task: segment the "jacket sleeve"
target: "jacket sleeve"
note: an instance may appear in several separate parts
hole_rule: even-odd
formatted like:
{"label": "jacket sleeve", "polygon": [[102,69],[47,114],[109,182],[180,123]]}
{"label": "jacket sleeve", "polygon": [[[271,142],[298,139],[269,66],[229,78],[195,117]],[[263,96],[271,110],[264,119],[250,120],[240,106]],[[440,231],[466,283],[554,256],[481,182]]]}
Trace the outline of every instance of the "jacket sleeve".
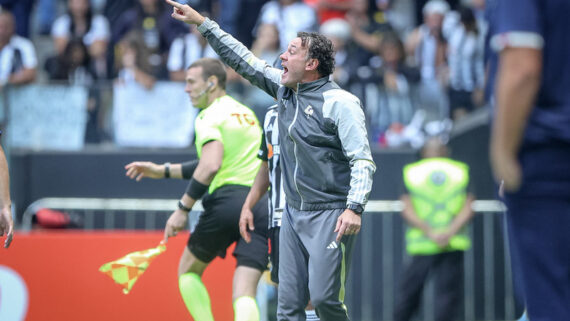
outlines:
{"label": "jacket sleeve", "polygon": [[222,30],[216,22],[206,18],[204,22],[198,27],[198,29],[221,59],[225,63],[246,79],[273,97],[276,98],[281,79],[282,71],[276,68],[271,67],[268,63],[258,58],[241,43],[230,35]]}
{"label": "jacket sleeve", "polygon": [[359,99],[353,95],[341,89],[337,89],[324,92],[325,102],[323,106],[323,112],[324,116],[333,120],[337,128],[338,136],[341,142],[343,151],[349,161],[351,172],[350,187],[347,199],[347,203],[364,205],[367,203],[370,192],[372,188],[373,177],[376,167],[371,154],[367,133],[364,114]]}

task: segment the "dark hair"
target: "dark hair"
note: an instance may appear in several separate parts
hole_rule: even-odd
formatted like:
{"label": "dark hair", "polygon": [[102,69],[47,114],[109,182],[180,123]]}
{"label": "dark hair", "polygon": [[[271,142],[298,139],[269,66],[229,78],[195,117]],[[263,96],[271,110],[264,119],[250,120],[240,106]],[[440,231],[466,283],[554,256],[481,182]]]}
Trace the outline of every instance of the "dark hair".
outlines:
{"label": "dark hair", "polygon": [[473,32],[476,34],[480,33],[479,32],[477,22],[472,9],[464,6],[460,6],[458,9],[459,14],[461,23],[463,24],[467,32]]}
{"label": "dark hair", "polygon": [[215,76],[218,80],[218,87],[225,89],[226,83],[226,72],[225,68],[223,64],[220,60],[212,58],[201,58],[192,63],[188,68],[188,69],[200,67],[202,68],[202,77],[205,81],[211,76]]}
{"label": "dark hair", "polygon": [[317,59],[319,63],[317,69],[317,71],[321,77],[327,77],[333,73],[335,66],[334,52],[332,42],[325,36],[315,32],[298,32],[297,35],[301,40],[301,45],[307,48],[309,59]]}
{"label": "dark hair", "polygon": [[84,55],[83,59],[80,63],[81,66],[88,66],[90,58],[87,47],[86,47],[81,38],[74,37],[70,39],[60,57],[65,64],[66,67],[70,70],[79,65],[75,65],[76,62],[72,61],[72,55],[74,50],[78,48],[82,51]]}
{"label": "dark hair", "polygon": [[153,69],[149,62],[150,51],[148,49],[144,44],[142,31],[136,29],[132,29],[121,41],[121,45],[122,44],[134,50],[136,54],[135,64],[139,69],[148,74],[153,74]]}
{"label": "dark hair", "polygon": [[404,63],[406,58],[406,54],[403,43],[397,33],[393,32],[394,31],[390,31],[385,33],[382,37],[382,39],[379,48],[379,52],[381,56],[383,52],[384,51],[386,46],[395,46],[399,52],[400,54],[400,58],[398,62],[400,64]]}

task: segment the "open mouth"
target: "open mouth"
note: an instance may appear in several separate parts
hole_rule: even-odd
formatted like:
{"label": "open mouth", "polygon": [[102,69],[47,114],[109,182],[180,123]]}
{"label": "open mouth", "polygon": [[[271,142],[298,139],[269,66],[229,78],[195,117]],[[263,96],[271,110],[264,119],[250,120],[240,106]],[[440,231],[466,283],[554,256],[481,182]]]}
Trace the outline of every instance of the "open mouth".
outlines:
{"label": "open mouth", "polygon": [[288,72],[288,68],[284,66],[283,67],[283,75],[287,74]]}

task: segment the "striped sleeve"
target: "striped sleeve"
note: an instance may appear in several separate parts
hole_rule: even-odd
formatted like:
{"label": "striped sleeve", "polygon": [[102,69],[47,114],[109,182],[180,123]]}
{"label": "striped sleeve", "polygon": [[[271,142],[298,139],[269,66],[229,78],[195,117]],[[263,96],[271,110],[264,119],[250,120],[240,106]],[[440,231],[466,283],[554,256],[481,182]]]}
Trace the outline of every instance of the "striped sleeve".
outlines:
{"label": "striped sleeve", "polygon": [[370,192],[371,192],[373,180],[373,175],[375,171],[375,166],[373,162],[369,160],[360,159],[354,162],[351,168],[351,175],[350,188],[349,193],[347,199],[347,203],[354,204],[359,204],[364,205],[367,203]]}
{"label": "striped sleeve", "polygon": [[376,167],[371,154],[365,122],[364,114],[359,99],[355,96],[341,89],[334,89],[324,93],[325,101],[323,108],[323,116],[333,119],[337,127],[338,135],[342,145],[343,152],[349,160],[351,175],[349,192],[347,198],[347,203],[363,205],[367,203],[370,192],[372,188],[373,177]]}

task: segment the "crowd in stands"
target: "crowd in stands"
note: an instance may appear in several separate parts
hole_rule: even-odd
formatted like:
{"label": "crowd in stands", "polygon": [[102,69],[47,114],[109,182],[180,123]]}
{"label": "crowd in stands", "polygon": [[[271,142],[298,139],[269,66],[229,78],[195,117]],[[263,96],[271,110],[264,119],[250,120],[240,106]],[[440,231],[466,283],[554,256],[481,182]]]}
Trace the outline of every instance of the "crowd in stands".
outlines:
{"label": "crowd in stands", "polygon": [[[484,104],[483,88],[485,81],[483,58],[486,25],[483,18],[484,0],[408,0],[416,7],[417,24],[396,29],[391,22],[394,0],[182,0],[209,16],[270,64],[279,67],[279,55],[298,31],[320,31],[332,40],[336,51],[336,69],[333,76],[336,83],[361,98],[366,113],[370,138],[375,146],[396,146],[413,143],[413,137],[406,137],[407,133],[419,131],[409,126],[421,126],[427,122],[457,120]],[[114,82],[137,83],[150,90],[157,81],[184,81],[184,70],[197,58],[217,56],[198,31],[171,18],[169,9],[162,0],[0,0],[0,87],[36,82],[40,72],[50,80],[90,87],[90,123],[97,127],[100,101],[96,88]],[[274,103],[271,98],[228,69],[228,89],[231,94],[253,108],[261,118],[266,107]],[[53,54],[39,62],[31,39],[50,37],[53,43]],[[106,136],[92,128],[94,134],[86,138],[90,142],[98,142]]]}

